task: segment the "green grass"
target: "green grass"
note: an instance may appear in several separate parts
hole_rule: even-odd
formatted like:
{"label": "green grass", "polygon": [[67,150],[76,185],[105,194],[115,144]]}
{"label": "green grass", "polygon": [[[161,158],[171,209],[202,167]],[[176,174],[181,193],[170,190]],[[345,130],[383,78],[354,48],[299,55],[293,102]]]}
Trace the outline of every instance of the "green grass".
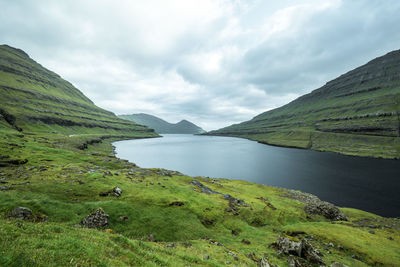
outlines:
{"label": "green grass", "polygon": [[[365,266],[373,264],[395,266],[400,264],[397,254],[400,237],[398,226],[384,230],[377,230],[374,235],[368,232],[369,228],[361,227],[356,222],[361,219],[367,219],[383,225],[390,223],[399,224],[395,219],[385,219],[373,214],[352,209],[342,209],[351,219],[349,223],[333,224],[318,216],[307,217],[300,202],[284,197],[285,189],[271,187],[243,181],[225,179],[197,178],[179,175],[161,176],[158,169],[143,169],[125,161],[119,160],[111,155],[111,138],[82,150],[76,149],[76,142],[85,140],[86,136],[77,136],[69,138],[59,134],[26,133],[23,137],[17,131],[1,130],[1,155],[7,154],[14,158],[21,157],[28,159],[27,164],[0,168],[0,177],[5,177],[10,184],[16,184],[12,190],[0,192],[0,265],[11,266],[122,266],[136,265],[157,266],[185,266],[189,265],[222,266],[227,264],[257,266],[248,253],[254,252],[258,258],[268,254],[270,262],[282,266],[286,266],[286,258],[268,246],[288,231],[303,231],[314,237],[313,245],[323,251],[325,262],[339,261],[351,266]],[[74,227],[84,217],[99,206],[110,216],[110,230],[91,230]],[[241,207],[237,216],[227,211],[228,203],[221,195],[203,194],[190,183],[194,178],[216,191],[227,193],[248,203],[251,207]],[[48,221],[40,223],[25,222],[7,218],[9,211],[16,206],[27,207],[38,213],[48,216]],[[116,186],[122,187],[123,193],[121,197],[100,197],[98,193],[109,190]],[[330,254],[325,253],[325,245],[328,241],[342,246],[345,250],[330,249]],[[183,201],[185,206],[168,206],[172,201]],[[151,233],[159,242],[145,241]],[[223,246],[212,245],[208,239],[219,241]],[[12,143],[18,145],[18,150],[7,147]],[[242,244],[242,239],[250,240],[251,244]],[[351,258],[353,254],[358,255],[362,261]],[[231,234],[232,229],[240,233],[236,236]],[[121,220],[120,216],[127,216],[128,220]],[[203,259],[206,254],[211,257],[207,260]],[[169,247],[169,243],[174,243],[175,247]],[[206,225],[205,220],[214,222]],[[235,259],[230,252],[236,253]],[[389,235],[395,240],[388,240]]]}

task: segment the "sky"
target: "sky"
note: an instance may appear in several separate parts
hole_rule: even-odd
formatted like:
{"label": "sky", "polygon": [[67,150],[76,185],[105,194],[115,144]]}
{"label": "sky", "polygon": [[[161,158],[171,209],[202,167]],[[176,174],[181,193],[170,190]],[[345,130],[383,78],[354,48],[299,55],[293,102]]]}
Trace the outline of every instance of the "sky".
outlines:
{"label": "sky", "polygon": [[36,61],[72,83],[97,105],[118,114],[148,113],[174,123],[184,119],[191,121],[207,130],[211,130],[248,120],[260,113],[283,105],[306,93],[318,88],[338,76],[392,50],[400,49],[400,0],[283,0],[277,1],[255,0],[111,0],[0,0],[0,43],[10,45],[24,50]]}

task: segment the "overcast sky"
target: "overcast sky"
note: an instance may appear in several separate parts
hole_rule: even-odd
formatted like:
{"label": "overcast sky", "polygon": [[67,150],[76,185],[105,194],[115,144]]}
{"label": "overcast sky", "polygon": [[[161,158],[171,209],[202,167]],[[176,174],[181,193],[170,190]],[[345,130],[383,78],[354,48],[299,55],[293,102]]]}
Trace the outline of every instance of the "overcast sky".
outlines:
{"label": "overcast sky", "polygon": [[325,84],[329,80],[392,50],[400,49],[400,0],[339,0],[309,1],[283,0],[277,1],[255,0],[242,1],[192,0],[94,0],[90,1],[78,0],[0,0],[0,42],[23,49],[35,60],[72,83],[99,106],[117,114],[146,113],[155,115],[174,123],[185,118],[208,130],[219,128],[250,119],[261,112],[278,107]]}

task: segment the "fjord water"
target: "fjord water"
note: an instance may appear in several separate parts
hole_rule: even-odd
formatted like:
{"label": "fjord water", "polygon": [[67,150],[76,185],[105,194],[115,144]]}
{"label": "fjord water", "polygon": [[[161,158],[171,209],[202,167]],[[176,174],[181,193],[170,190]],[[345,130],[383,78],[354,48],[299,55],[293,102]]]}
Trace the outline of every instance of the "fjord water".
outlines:
{"label": "fjord water", "polygon": [[216,178],[224,178],[245,180],[261,184],[299,190],[317,195],[321,199],[343,207],[352,207],[389,217],[400,217],[400,161],[346,156],[333,153],[270,146],[243,139],[228,137],[200,136],[177,134],[168,134],[160,138],[133,140],[115,142],[117,156],[135,163],[141,167],[150,168],[162,168],[179,171],[185,174],[193,176],[206,176]]}

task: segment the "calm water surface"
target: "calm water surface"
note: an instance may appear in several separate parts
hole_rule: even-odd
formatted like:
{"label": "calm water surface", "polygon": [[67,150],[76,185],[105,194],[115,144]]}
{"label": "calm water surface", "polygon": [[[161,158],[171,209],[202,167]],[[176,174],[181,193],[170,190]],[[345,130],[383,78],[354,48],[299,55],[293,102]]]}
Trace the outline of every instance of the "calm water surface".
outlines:
{"label": "calm water surface", "polygon": [[334,153],[285,148],[270,146],[239,138],[185,135],[177,135],[169,134],[161,138],[133,140],[115,142],[117,156],[135,163],[141,167],[152,168],[163,168],[179,171],[190,176],[206,176],[220,178],[240,179],[262,184],[300,190],[317,195],[323,200],[331,202],[341,206],[358,208],[388,217],[400,217],[400,161],[353,157],[340,155]]}

